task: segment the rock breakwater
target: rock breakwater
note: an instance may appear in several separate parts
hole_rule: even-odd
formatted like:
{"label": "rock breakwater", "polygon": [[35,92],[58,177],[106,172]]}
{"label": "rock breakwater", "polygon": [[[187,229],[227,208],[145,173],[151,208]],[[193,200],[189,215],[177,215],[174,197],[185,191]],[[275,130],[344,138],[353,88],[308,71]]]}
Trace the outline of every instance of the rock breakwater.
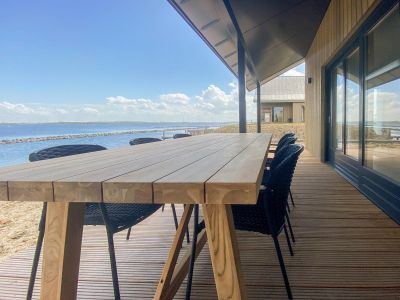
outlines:
{"label": "rock breakwater", "polygon": [[0,144],[9,144],[24,143],[45,141],[54,140],[74,139],[81,138],[97,137],[104,136],[108,136],[128,134],[136,134],[149,133],[160,132],[162,136],[167,131],[189,131],[195,128],[166,128],[164,129],[157,129],[135,130],[120,131],[110,132],[88,133],[60,135],[46,136],[33,137],[10,139],[6,139],[0,140]]}

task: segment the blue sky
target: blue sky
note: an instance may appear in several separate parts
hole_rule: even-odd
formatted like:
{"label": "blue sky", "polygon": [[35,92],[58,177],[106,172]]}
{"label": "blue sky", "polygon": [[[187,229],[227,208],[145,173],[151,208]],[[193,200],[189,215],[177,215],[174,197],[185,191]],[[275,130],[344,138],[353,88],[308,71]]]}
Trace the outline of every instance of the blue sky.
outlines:
{"label": "blue sky", "polygon": [[[236,119],[235,105],[236,79],[170,5],[164,0],[137,1],[127,0],[111,1],[107,0],[63,1],[41,0],[37,1],[19,0],[5,0],[0,2],[0,122],[25,121],[119,121],[123,120],[148,121],[181,121],[186,115],[186,121],[191,115],[194,121],[230,121]],[[184,110],[179,106],[191,106]],[[250,119],[253,110],[249,107]]]}

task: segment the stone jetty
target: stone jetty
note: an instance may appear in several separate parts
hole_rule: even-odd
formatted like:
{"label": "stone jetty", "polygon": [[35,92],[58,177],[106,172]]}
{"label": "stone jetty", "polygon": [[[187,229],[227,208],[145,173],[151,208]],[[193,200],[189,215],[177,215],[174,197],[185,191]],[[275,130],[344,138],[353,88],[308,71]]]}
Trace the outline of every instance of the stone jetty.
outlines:
{"label": "stone jetty", "polygon": [[0,144],[10,144],[23,143],[36,142],[52,140],[62,140],[67,139],[86,138],[91,137],[108,136],[128,134],[136,134],[154,132],[160,132],[162,133],[166,131],[189,131],[195,128],[166,128],[164,129],[158,129],[138,130],[134,130],[120,131],[110,132],[88,133],[77,134],[59,135],[50,136],[36,137],[23,138],[13,139],[6,139],[0,140]]}

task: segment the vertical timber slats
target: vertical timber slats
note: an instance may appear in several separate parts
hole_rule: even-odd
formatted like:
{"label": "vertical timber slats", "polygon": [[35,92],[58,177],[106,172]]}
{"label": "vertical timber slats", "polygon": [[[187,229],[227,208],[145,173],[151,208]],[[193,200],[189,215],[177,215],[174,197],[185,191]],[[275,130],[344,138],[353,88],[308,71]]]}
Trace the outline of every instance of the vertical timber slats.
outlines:
{"label": "vertical timber slats", "polygon": [[381,0],[332,0],[322,21],[312,44],[305,59],[306,67],[306,78],[312,78],[312,84],[306,84],[305,93],[306,105],[307,107],[305,116],[306,128],[306,143],[308,150],[316,156],[324,160],[323,154],[324,154],[325,140],[323,124],[325,108],[324,107],[325,101],[324,70],[324,66],[328,64],[332,58],[352,34],[360,25],[375,7],[379,4]]}

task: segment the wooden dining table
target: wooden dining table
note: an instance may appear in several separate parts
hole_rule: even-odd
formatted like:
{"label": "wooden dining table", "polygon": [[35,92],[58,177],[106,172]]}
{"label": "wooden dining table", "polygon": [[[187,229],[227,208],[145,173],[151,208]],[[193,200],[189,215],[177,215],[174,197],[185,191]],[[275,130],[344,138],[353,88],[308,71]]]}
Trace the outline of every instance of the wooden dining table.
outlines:
{"label": "wooden dining table", "polygon": [[199,234],[196,250],[197,255],[208,241],[218,299],[246,299],[246,291],[241,272],[240,260],[230,204],[256,204],[272,134],[254,133],[238,134],[208,134],[129,147],[94,152],[0,168],[0,201],[39,201],[48,203],[43,256],[43,265],[40,294],[42,299],[76,299],[79,273],[79,267],[84,219],[85,203],[89,202],[120,203],[165,203],[186,204],[160,278],[154,299],[172,299],[186,276],[189,266],[190,250],[184,256],[179,255],[186,228],[188,224],[195,204],[201,204],[206,230]]}

